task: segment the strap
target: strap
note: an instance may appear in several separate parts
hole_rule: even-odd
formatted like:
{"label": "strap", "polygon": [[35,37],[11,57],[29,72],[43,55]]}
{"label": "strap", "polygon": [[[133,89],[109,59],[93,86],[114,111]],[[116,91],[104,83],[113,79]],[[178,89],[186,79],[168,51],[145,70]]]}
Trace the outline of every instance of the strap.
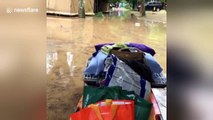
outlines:
{"label": "strap", "polygon": [[122,48],[117,51],[124,51],[131,52],[129,48]]}
{"label": "strap", "polygon": [[98,120],[103,120],[103,119],[100,112],[99,108],[100,107],[93,104],[92,104],[87,107],[91,107],[95,112],[98,118]]}
{"label": "strap", "polygon": [[[106,106],[111,106],[111,118],[112,116],[111,120],[114,120],[114,118],[116,114],[118,106],[119,105],[112,105],[112,100],[107,99],[106,101],[105,99]],[[101,117],[101,113],[99,109],[99,106],[92,104],[88,106],[88,107],[92,108],[95,112],[98,118],[98,120],[103,120],[102,115]]]}
{"label": "strap", "polygon": [[116,105],[112,105],[112,100],[110,99],[106,99],[105,102],[106,102],[106,106],[110,106],[111,104],[111,110],[112,120],[113,120],[116,114],[116,113],[118,106]]}
{"label": "strap", "polygon": [[114,120],[115,116],[117,111],[118,105],[113,105],[112,104],[111,109],[112,120]]}

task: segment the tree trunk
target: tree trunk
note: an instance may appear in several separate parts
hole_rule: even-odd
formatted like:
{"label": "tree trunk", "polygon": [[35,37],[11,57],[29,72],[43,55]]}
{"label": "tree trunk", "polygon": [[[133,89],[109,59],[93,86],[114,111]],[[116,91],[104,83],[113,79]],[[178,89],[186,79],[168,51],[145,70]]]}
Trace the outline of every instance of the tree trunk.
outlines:
{"label": "tree trunk", "polygon": [[78,14],[80,18],[85,18],[85,10],[84,5],[85,1],[83,0],[79,0],[79,7]]}
{"label": "tree trunk", "polygon": [[138,9],[137,8],[137,1],[135,1],[133,0],[132,3],[133,7],[132,5],[132,10]]}
{"label": "tree trunk", "polygon": [[142,16],[146,16],[145,4],[145,0],[142,0],[141,7],[142,7],[142,11],[140,12],[142,12]]}

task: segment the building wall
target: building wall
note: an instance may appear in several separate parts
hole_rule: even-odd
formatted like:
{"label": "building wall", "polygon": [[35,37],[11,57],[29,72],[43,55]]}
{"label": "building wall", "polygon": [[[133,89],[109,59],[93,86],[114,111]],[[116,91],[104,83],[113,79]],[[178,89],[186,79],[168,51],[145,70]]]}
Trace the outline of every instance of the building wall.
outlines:
{"label": "building wall", "polygon": [[94,0],[85,0],[85,12],[88,13],[94,13]]}
{"label": "building wall", "polygon": [[79,1],[80,0],[71,0],[71,13],[78,13]]}
{"label": "building wall", "polygon": [[71,0],[47,0],[47,9],[53,11],[66,12],[70,12],[70,8]]}
{"label": "building wall", "polygon": [[[79,0],[46,0],[47,2],[47,10],[55,11],[60,12],[76,13],[78,13]],[[94,0],[85,0],[85,12],[88,13],[94,13]]]}

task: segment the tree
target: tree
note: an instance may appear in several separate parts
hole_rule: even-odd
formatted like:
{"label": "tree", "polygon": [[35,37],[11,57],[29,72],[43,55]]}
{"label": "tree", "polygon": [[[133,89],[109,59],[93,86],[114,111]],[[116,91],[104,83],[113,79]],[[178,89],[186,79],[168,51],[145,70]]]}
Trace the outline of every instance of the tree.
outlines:
{"label": "tree", "polygon": [[146,16],[145,4],[145,0],[142,0],[141,5],[142,9],[141,13],[142,11],[142,16]]}
{"label": "tree", "polygon": [[79,5],[78,14],[80,18],[85,18],[85,10],[84,5],[85,1],[83,0],[79,0]]}
{"label": "tree", "polygon": [[137,1],[139,0],[125,0],[127,3],[132,4],[132,9],[134,10],[137,6]]}

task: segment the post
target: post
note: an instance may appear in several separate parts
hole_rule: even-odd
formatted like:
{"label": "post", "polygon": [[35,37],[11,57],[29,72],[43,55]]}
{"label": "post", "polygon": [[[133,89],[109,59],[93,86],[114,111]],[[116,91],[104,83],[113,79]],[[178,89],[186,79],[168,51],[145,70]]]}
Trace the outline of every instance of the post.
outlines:
{"label": "post", "polygon": [[141,6],[142,8],[142,17],[145,16],[146,16],[145,4],[145,0],[142,0]]}
{"label": "post", "polygon": [[85,10],[84,5],[85,1],[83,0],[79,0],[79,4],[78,15],[80,18],[85,18]]}

